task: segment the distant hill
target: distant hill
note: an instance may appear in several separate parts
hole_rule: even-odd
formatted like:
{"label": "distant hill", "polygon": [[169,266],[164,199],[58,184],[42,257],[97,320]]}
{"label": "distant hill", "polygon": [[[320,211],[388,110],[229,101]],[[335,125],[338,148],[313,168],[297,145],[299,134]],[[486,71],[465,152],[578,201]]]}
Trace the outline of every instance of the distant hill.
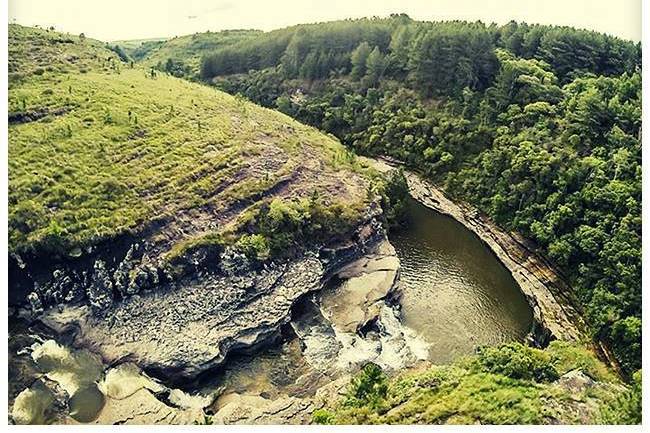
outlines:
{"label": "distant hill", "polygon": [[504,48],[517,57],[547,62],[563,84],[580,75],[587,73],[611,76],[633,71],[640,66],[641,53],[640,44],[596,32],[563,26],[551,26],[512,22],[501,26],[476,22],[454,21],[428,22],[413,20],[405,14],[394,14],[387,18],[366,18],[297,25],[266,32],[258,37],[219,48],[205,58],[201,72],[203,79],[264,69],[282,65],[284,77],[313,80],[340,76],[365,74],[365,64],[353,72],[354,66],[361,58],[365,61],[372,50],[376,47],[375,64],[381,66],[380,77],[403,80],[407,74],[412,87],[441,95],[458,94],[464,86],[474,90],[486,88],[495,76],[496,68],[493,49]]}
{"label": "distant hill", "polygon": [[106,44],[97,40],[87,38],[83,35],[71,35],[43,29],[26,27],[10,23],[8,35],[8,65],[10,89],[24,79],[35,79],[45,74],[50,75],[84,73],[92,70],[108,72],[121,62],[118,54],[108,49]]}
{"label": "distant hill", "polygon": [[110,42],[112,45],[120,47],[129,57],[135,61],[141,60],[145,57],[152,51],[158,49],[168,38],[148,38],[150,39],[124,40]]}
{"label": "distant hill", "polygon": [[202,57],[214,51],[260,35],[264,32],[256,30],[226,30],[218,32],[208,32],[170,38],[151,39],[127,41],[116,41],[115,44],[123,48],[126,53],[136,61],[142,62],[144,66],[153,67],[168,72],[176,76],[198,76]]}
{"label": "distant hill", "polygon": [[[165,41],[170,38],[160,38],[147,38],[143,39],[123,40],[118,40],[109,42],[112,44],[118,45],[127,50],[134,50],[143,45],[150,43],[160,43]],[[131,52],[128,53],[131,54]]]}

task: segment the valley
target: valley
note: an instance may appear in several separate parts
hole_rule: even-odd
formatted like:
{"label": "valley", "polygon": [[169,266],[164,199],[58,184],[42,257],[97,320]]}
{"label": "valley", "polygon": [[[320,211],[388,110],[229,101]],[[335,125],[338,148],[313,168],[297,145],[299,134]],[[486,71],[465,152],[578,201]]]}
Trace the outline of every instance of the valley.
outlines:
{"label": "valley", "polygon": [[[268,32],[236,30],[143,41],[104,42],[52,30],[9,25],[9,422],[17,424],[345,424],[349,423],[546,424],[637,423],[640,416],[640,46],[600,34],[561,27],[418,22],[402,14],[389,17],[304,25]],[[558,53],[560,47],[588,51],[574,61]],[[609,58],[607,65],[584,58]]]}

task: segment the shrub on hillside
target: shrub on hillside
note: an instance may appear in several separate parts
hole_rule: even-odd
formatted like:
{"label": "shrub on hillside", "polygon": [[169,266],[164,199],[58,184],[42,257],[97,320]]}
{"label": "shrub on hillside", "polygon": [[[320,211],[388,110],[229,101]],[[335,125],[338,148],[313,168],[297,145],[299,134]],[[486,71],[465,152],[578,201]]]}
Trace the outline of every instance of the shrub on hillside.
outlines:
{"label": "shrub on hillside", "polygon": [[386,376],[378,365],[369,362],[352,380],[349,387],[344,405],[350,407],[367,407],[375,410],[380,408],[383,404],[388,392],[388,381]]}
{"label": "shrub on hillside", "polygon": [[532,348],[519,343],[511,343],[496,347],[487,347],[479,349],[478,356],[472,359],[472,369],[507,376],[514,379],[531,380],[538,382],[546,382],[558,379],[559,375],[556,369],[552,363],[549,354],[544,351]]}

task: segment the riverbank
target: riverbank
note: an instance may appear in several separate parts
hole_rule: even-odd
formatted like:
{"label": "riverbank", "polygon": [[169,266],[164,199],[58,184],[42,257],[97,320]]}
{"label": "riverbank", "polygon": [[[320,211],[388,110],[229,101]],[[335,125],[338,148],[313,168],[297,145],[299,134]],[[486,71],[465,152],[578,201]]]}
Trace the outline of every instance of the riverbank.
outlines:
{"label": "riverbank", "polygon": [[[537,346],[545,346],[553,339],[581,342],[590,340],[586,332],[586,325],[570,299],[571,289],[555,267],[536,253],[533,245],[518,234],[506,232],[484,215],[474,208],[464,203],[457,203],[449,199],[440,188],[420,178],[417,174],[405,170],[404,174],[408,184],[410,195],[425,206],[435,211],[453,218],[464,226],[485,243],[510,272],[526,297],[533,311],[534,321],[529,337],[531,343]],[[397,169],[398,164],[383,160],[370,160],[375,169],[386,172]]]}

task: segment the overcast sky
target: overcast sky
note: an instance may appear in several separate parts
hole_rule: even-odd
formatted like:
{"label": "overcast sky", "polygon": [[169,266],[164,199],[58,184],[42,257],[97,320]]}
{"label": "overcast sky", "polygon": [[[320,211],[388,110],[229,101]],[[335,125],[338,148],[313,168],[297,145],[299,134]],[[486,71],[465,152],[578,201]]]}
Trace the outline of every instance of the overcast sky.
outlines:
{"label": "overcast sky", "polygon": [[599,31],[636,41],[641,40],[641,0],[319,0],[84,0],[9,0],[9,21],[27,25],[53,26],[58,30],[77,34],[83,32],[88,36],[106,41],[170,36],[234,28],[252,28],[269,30],[295,24],[368,16],[386,16],[391,13],[405,13],[417,20],[481,20],[486,23],[505,23],[512,19],[532,23],[567,25]]}

